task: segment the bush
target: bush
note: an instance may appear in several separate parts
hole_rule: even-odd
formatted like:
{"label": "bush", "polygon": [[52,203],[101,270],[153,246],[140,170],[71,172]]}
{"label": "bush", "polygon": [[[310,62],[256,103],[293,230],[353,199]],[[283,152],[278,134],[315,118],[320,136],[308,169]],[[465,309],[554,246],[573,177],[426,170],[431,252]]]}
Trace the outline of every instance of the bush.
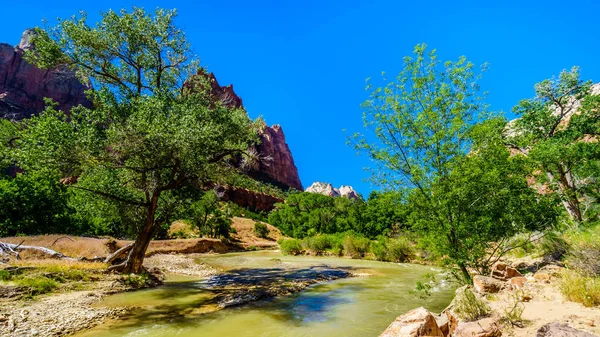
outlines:
{"label": "bush", "polygon": [[303,240],[303,247],[310,251],[312,254],[319,255],[332,247],[332,238],[328,235],[321,235],[317,236],[309,237]]}
{"label": "bush", "polygon": [[540,255],[546,258],[550,258],[554,260],[561,260],[565,255],[568,252],[569,246],[568,244],[562,236],[555,232],[547,232],[544,236],[540,241],[539,245]]}
{"label": "bush", "polygon": [[12,277],[11,273],[9,271],[5,270],[0,270],[0,281],[9,281]]}
{"label": "bush", "polygon": [[359,258],[363,257],[365,253],[369,251],[370,244],[370,240],[368,238],[350,234],[345,237],[343,242],[343,246],[344,250],[346,256],[349,256],[353,258]]}
{"label": "bush", "polygon": [[34,295],[43,294],[50,292],[55,289],[59,286],[58,282],[52,279],[48,278],[44,276],[40,276],[36,277],[30,277],[19,279],[15,282],[20,286],[29,288],[30,295]]}
{"label": "bush", "polygon": [[254,235],[260,238],[267,238],[269,234],[269,230],[266,224],[265,224],[261,222],[255,222],[254,227]]}
{"label": "bush", "polygon": [[578,273],[572,270],[565,270],[562,274],[559,286],[562,293],[568,300],[580,303],[587,307],[591,307],[600,305],[600,278],[587,276]]}
{"label": "bush", "polygon": [[485,300],[477,297],[470,288],[464,287],[465,288],[458,289],[455,296],[452,309],[458,317],[466,321],[475,321],[490,314],[491,309]]}
{"label": "bush", "polygon": [[303,250],[302,247],[300,240],[294,239],[290,239],[288,240],[284,240],[279,243],[282,254],[287,255],[297,255],[301,254]]}
{"label": "bush", "polygon": [[584,232],[578,233],[570,238],[570,248],[568,252],[568,256],[566,262],[568,266],[584,276],[591,277],[600,276],[600,234],[598,234],[598,228],[594,228]]}
{"label": "bush", "polygon": [[402,238],[392,239],[387,242],[387,255],[388,261],[395,262],[405,262],[411,259],[414,255],[414,249],[412,244],[407,238],[401,237]]}

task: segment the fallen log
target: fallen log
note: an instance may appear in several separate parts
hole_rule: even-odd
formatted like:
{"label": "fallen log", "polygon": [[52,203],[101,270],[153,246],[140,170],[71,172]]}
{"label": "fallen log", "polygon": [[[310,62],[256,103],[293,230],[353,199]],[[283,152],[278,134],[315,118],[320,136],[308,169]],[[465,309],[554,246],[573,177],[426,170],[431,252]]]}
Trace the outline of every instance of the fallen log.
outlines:
{"label": "fallen log", "polygon": [[0,242],[0,252],[9,255],[14,255],[16,259],[19,259],[19,252],[26,250],[36,250],[48,255],[53,258],[74,260],[74,258],[65,255],[61,253],[45,247],[37,246],[26,246],[21,244],[17,245],[9,243]]}
{"label": "fallen log", "polygon": [[134,244],[132,243],[128,245],[121,248],[117,250],[112,254],[107,257],[104,261],[104,263],[111,263],[122,255],[128,252],[132,249]]}

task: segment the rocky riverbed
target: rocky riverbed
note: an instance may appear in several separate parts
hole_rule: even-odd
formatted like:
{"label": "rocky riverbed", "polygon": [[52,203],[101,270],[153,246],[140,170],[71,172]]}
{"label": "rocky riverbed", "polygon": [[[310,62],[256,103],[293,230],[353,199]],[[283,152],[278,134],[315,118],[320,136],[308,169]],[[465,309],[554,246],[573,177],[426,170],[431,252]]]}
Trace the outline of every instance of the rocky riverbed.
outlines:
{"label": "rocky riverbed", "polygon": [[[163,254],[147,258],[147,268],[157,268],[168,274],[183,275],[198,284],[197,290],[210,294],[202,310],[194,310],[195,314],[201,314],[272,297],[287,295],[301,291],[314,284],[352,276],[365,276],[369,274],[358,274],[349,269],[325,266],[295,267],[284,265],[260,269],[243,269],[223,271],[198,261],[199,255],[177,255]],[[105,306],[102,301],[106,296],[117,293],[132,290],[131,285],[122,281],[123,277],[108,273],[100,280],[94,280],[84,285],[86,290],[64,289],[59,292],[34,297],[20,296],[6,297],[1,300],[0,315],[0,336],[63,336],[86,330],[110,320],[122,318],[139,309],[136,305]]]}

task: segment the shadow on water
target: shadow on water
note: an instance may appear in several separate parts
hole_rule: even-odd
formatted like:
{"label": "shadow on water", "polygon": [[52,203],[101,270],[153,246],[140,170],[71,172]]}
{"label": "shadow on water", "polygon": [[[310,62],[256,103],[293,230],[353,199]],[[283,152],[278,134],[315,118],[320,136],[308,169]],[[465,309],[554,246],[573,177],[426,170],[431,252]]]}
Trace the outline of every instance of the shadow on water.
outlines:
{"label": "shadow on water", "polygon": [[[146,291],[140,301],[151,299],[160,302],[151,306],[134,310],[128,318],[118,325],[123,328],[144,326],[167,322],[172,325],[182,325],[198,324],[206,319],[213,319],[222,314],[218,310],[226,306],[223,302],[242,298],[237,308],[224,308],[224,310],[240,310],[239,305],[256,302],[248,305],[254,310],[264,311],[277,320],[298,324],[324,320],[324,314],[337,305],[351,301],[341,295],[345,292],[359,292],[360,287],[348,287],[322,292],[316,292],[299,298],[298,294],[278,304],[268,300],[279,295],[290,295],[317,283],[349,277],[354,267],[340,267],[332,268],[326,265],[318,265],[304,268],[240,268],[199,281],[184,281],[167,283],[159,288]],[[315,287],[324,286],[320,284]]]}

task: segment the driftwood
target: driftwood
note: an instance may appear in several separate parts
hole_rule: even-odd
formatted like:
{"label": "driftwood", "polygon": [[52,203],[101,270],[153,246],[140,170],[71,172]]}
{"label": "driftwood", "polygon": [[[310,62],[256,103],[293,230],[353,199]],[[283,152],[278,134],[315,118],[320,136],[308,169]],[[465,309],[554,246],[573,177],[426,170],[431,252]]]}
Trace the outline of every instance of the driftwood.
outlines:
{"label": "driftwood", "polygon": [[49,246],[51,247],[55,244],[60,240],[65,238],[70,240],[71,242],[75,242],[75,240],[74,240],[68,236],[63,236],[58,238]]}
{"label": "driftwood", "polygon": [[66,256],[63,254],[45,247],[35,246],[25,246],[21,243],[17,245],[9,243],[0,242],[0,253],[3,253],[7,255],[13,255],[17,259],[19,259],[19,251],[28,250],[34,250],[42,252],[45,254],[49,255],[54,258],[63,259],[67,259],[74,260],[72,257]]}
{"label": "driftwood", "polygon": [[[122,255],[128,252],[132,249],[134,244],[132,243],[128,245],[121,248],[117,250],[112,254],[105,258],[104,263],[111,263],[121,256]],[[114,267],[116,266],[111,266]]]}

